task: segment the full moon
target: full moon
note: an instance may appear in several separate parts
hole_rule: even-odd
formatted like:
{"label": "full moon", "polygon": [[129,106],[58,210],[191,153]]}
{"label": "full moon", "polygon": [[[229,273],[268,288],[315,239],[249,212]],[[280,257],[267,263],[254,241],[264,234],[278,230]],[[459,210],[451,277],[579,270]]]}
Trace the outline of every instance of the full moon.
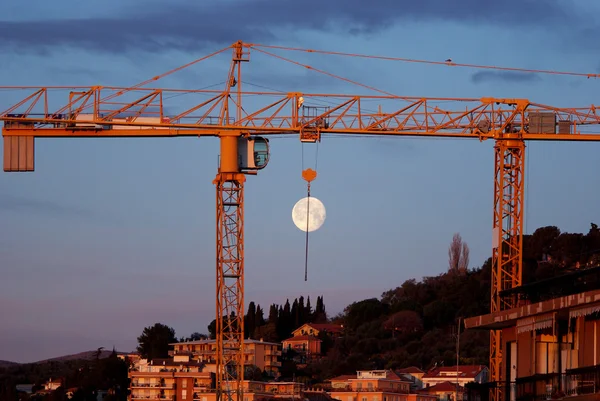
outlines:
{"label": "full moon", "polygon": [[[326,211],[322,202],[318,198],[312,197],[306,197],[298,201],[293,208],[292,213],[292,219],[297,228],[303,231],[311,232],[320,228],[324,223],[326,216]],[[307,228],[307,217],[308,219],[308,231]],[[307,205],[308,209],[308,214],[307,211]]]}

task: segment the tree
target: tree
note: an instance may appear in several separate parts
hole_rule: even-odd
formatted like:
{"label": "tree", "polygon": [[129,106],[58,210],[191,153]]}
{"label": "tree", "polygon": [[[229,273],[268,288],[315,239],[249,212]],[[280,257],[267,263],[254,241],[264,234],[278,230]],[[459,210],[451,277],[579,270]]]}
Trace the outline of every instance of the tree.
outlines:
{"label": "tree", "polygon": [[171,343],[177,342],[174,329],[161,323],[155,323],[155,325],[144,328],[143,333],[137,339],[139,344],[137,350],[140,354],[142,358],[149,359],[160,358],[164,358],[168,357],[169,345]]}
{"label": "tree", "polygon": [[455,233],[452,240],[451,244],[448,250],[449,260],[449,271],[461,272],[463,273],[467,271],[469,262],[469,248],[466,242],[463,241],[459,233]]}
{"label": "tree", "polygon": [[257,312],[255,303],[252,300],[249,304],[248,309],[244,321],[244,332],[245,330],[244,337],[249,339],[253,334],[255,330],[256,326],[256,314]]}
{"label": "tree", "polygon": [[188,341],[195,341],[204,340],[208,339],[208,335],[201,333],[197,332],[193,332],[190,336]]}

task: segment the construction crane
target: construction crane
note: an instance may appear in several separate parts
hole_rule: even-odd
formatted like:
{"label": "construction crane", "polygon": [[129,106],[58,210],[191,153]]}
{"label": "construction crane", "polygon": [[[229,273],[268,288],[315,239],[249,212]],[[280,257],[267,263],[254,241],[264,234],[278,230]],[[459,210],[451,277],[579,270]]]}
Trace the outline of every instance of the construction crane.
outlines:
{"label": "construction crane", "polygon": [[[246,175],[255,175],[268,164],[270,152],[268,137],[296,135],[302,143],[316,143],[328,136],[351,135],[373,137],[437,137],[495,141],[494,152],[495,157],[491,297],[491,312],[516,307],[517,299],[500,295],[502,291],[522,285],[522,255],[525,141],[600,141],[599,120],[596,107],[562,108],[533,103],[526,99],[470,98],[432,98],[402,97],[384,92],[376,96],[242,91],[242,65],[250,61],[250,51],[254,50],[298,64],[302,64],[270,53],[263,49],[273,47],[239,42],[186,65],[131,87],[4,87],[0,89],[26,90],[28,95],[0,114],[4,144],[4,172],[34,172],[34,141],[36,137],[53,138],[73,138],[176,137],[181,136],[218,137],[220,142],[220,162],[214,182],[216,189],[216,382],[217,400],[243,400],[244,348],[244,189]],[[227,51],[233,52],[224,90],[184,90],[148,88],[148,84],[176,71]],[[491,381],[500,381],[502,368],[501,331],[491,332],[490,355]],[[164,101],[183,94],[209,98],[175,115],[164,115]],[[242,100],[249,95],[263,103],[251,113],[242,106]],[[498,388],[491,394],[495,400],[501,400],[502,390]],[[440,108],[440,101],[457,104],[455,108]],[[364,105],[379,102],[379,110],[373,111]],[[53,96],[69,90],[68,96],[56,100]],[[347,79],[328,73],[326,74],[354,83]]]}

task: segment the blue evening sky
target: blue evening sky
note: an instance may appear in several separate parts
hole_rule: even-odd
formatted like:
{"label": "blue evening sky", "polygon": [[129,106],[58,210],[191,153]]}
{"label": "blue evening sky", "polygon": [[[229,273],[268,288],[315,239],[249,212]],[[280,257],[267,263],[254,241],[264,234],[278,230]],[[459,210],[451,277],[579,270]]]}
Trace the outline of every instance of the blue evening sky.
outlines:
{"label": "blue evening sky", "polygon": [[[27,362],[101,347],[132,351],[143,328],[159,321],[174,327],[178,336],[205,331],[215,314],[215,191],[213,183],[219,147],[216,139],[178,138],[174,139],[36,139],[36,172],[23,174],[0,173],[0,359]],[[442,61],[596,73],[600,72],[598,6],[597,1],[475,0],[366,1],[352,0],[302,1],[272,0],[184,1],[100,0],[10,1],[0,3],[0,85],[132,85],[241,40],[249,42]],[[328,218],[320,230],[311,234],[308,282],[304,282],[304,234],[291,223],[291,208],[307,191],[301,178],[302,146],[296,138],[271,139],[272,156],[269,166],[256,177],[248,177],[246,188],[246,302],[256,301],[268,312],[268,305],[309,294],[313,303],[322,294],[330,316],[354,301],[377,296],[409,279],[440,274],[447,269],[447,249],[454,232],[459,232],[471,248],[471,267],[480,266],[491,253],[493,143],[473,140],[343,138],[325,139],[318,147],[318,176],[311,193],[325,203]],[[399,95],[447,97],[520,97],[559,107],[585,106],[597,102],[598,80],[556,75],[518,75],[454,67],[371,60],[277,51],[282,55]],[[598,222],[600,143],[529,143],[527,153],[526,233],[545,225],[556,225],[564,231],[587,232],[592,221]],[[254,52],[246,69],[245,88],[330,93],[368,93],[361,89]],[[225,81],[229,53],[166,78],[158,86],[196,89]],[[22,92],[0,91],[0,111],[17,103]],[[304,145],[305,167],[314,167],[316,145]],[[173,99],[172,107],[181,107],[183,100]]]}

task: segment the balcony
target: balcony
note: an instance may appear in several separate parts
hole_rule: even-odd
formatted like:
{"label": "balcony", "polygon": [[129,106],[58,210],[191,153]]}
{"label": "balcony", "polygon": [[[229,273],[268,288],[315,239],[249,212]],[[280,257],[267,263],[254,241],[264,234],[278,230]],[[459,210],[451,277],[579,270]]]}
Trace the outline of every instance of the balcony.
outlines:
{"label": "balcony", "polygon": [[400,394],[409,394],[409,390],[405,389],[391,388],[379,388],[375,387],[369,388],[353,388],[350,386],[343,387],[325,387],[326,392],[382,392]]}
{"label": "balcony", "polygon": [[600,365],[595,366],[570,370],[563,374],[541,374],[518,379],[514,382],[495,382],[480,384],[470,384],[466,386],[469,393],[469,399],[477,399],[483,401],[489,400],[489,390],[495,388],[500,387],[504,393],[502,401],[522,401],[565,400],[579,396],[600,395]]}
{"label": "balcony", "polygon": [[133,382],[131,385],[132,388],[142,388],[161,389],[173,389],[174,385],[174,383],[145,383]]}

